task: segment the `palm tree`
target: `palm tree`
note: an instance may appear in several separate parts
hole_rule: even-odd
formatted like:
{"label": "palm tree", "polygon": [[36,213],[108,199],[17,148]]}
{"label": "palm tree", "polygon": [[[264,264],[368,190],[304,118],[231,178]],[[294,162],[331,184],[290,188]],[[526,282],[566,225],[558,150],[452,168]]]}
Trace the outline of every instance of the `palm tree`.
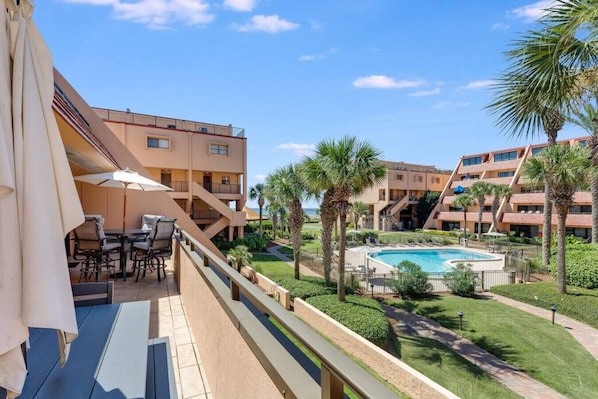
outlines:
{"label": "palm tree", "polygon": [[248,247],[244,245],[238,245],[231,250],[226,254],[237,267],[237,271],[240,273],[242,269],[242,266],[246,265],[247,266],[251,265],[253,255],[249,251]]}
{"label": "palm tree", "polygon": [[545,149],[538,155],[525,162],[522,168],[523,175],[529,180],[532,185],[549,184],[552,189],[550,193],[550,201],[555,207],[558,216],[557,233],[557,289],[562,294],[566,293],[565,243],[566,231],[566,220],[569,209],[573,202],[573,194],[587,181],[588,171],[590,167],[589,151],[585,147],[578,145],[571,146],[565,145],[557,145]]}
{"label": "palm tree", "polygon": [[486,195],[491,194],[494,184],[488,182],[482,181],[477,181],[469,188],[468,192],[476,201],[478,205],[478,231],[477,240],[481,242],[482,230],[482,221],[484,209]]}
{"label": "palm tree", "polygon": [[463,213],[464,220],[463,231],[463,242],[466,247],[467,245],[467,212],[469,207],[473,206],[476,202],[475,198],[468,193],[462,193],[464,194],[459,194],[453,203],[453,206],[457,207],[462,209]]}
{"label": "palm tree", "polygon": [[498,220],[497,215],[500,203],[504,199],[508,200],[512,196],[513,192],[509,186],[502,184],[493,184],[491,195],[493,195],[493,200],[491,206],[491,210],[494,230],[498,232]]}
{"label": "palm tree", "polygon": [[291,235],[294,257],[294,275],[295,279],[300,279],[300,260],[301,230],[304,223],[302,204],[303,201],[310,199],[314,195],[306,187],[301,178],[299,165],[294,164],[291,164],[277,169],[266,178],[267,184],[273,190],[277,192],[282,203],[285,203],[289,210],[289,215],[288,224],[291,231]]}
{"label": "palm tree", "polygon": [[383,182],[386,178],[386,168],[378,162],[380,151],[374,147],[367,141],[359,141],[356,137],[345,136],[337,141],[333,139],[321,141],[317,144],[314,157],[307,157],[304,161],[304,172],[307,182],[313,188],[326,191],[331,190],[332,203],[337,207],[340,231],[339,243],[338,288],[338,301],[345,301],[345,268],[346,227],[347,213],[351,196],[360,194],[367,188],[375,186]]}
{"label": "palm tree", "polygon": [[259,232],[260,238],[263,234],[262,223],[263,209],[265,202],[264,192],[265,190],[265,185],[261,183],[257,183],[256,185],[249,188],[249,197],[252,201],[257,199],[257,203],[259,208]]}
{"label": "palm tree", "polygon": [[358,223],[364,215],[365,216],[369,214],[369,206],[366,204],[360,201],[354,201],[350,206],[351,212],[353,213],[353,217],[355,224],[355,228],[357,231],[358,227]]}
{"label": "palm tree", "polygon": [[[493,101],[487,107],[497,119],[496,124],[508,135],[518,137],[534,137],[541,129],[547,135],[549,145],[555,145],[558,133],[563,127],[565,114],[572,95],[568,68],[561,64],[556,56],[561,50],[560,42],[561,36],[557,30],[546,27],[543,31],[530,31],[514,44],[514,48],[505,54],[510,64],[506,71],[498,80]],[[547,267],[550,257],[550,245],[552,210],[549,199],[551,187],[545,186],[543,229],[543,264]]]}

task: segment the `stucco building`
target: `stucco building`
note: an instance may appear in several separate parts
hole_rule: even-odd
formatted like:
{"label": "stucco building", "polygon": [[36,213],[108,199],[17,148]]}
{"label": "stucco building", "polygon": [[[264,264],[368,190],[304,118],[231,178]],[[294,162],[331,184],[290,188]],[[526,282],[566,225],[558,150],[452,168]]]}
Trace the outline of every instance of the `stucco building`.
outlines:
{"label": "stucco building", "polygon": [[247,145],[244,129],[236,128],[229,125],[220,125],[135,113],[128,110],[122,111],[99,108],[92,108],[96,113],[157,181],[174,189],[169,194],[203,231],[210,239],[228,228],[226,239],[241,238],[246,220],[243,210],[246,201]]}
{"label": "stucco building", "polygon": [[[484,153],[462,156],[456,166],[441,194],[438,204],[426,222],[423,228],[445,230],[462,229],[464,218],[462,210],[451,206],[456,198],[455,189],[461,187],[466,190],[479,180],[509,186],[513,193],[511,197],[502,199],[497,214],[498,226],[492,226],[492,216],[490,209],[493,197],[487,195],[483,206],[482,231],[514,232],[519,235],[527,237],[536,237],[541,235],[543,222],[544,198],[544,189],[533,189],[526,185],[521,172],[523,163],[540,152],[548,144],[537,144],[507,149],[501,149]],[[573,205],[567,218],[567,233],[586,238],[591,237],[591,192],[575,192]],[[468,208],[466,228],[471,232],[477,231],[479,205]],[[562,141],[558,144],[587,144],[587,136]],[[556,212],[553,208],[552,223],[554,230],[557,224]]]}
{"label": "stucco building", "polygon": [[365,227],[380,230],[407,229],[418,226],[418,221],[416,215],[416,208],[419,201],[426,191],[435,192],[441,192],[447,183],[451,172],[438,169],[434,166],[410,164],[402,162],[380,161],[387,168],[387,180],[379,186],[370,188],[358,197],[353,198],[354,201],[360,201],[370,206],[369,214],[365,219]]}

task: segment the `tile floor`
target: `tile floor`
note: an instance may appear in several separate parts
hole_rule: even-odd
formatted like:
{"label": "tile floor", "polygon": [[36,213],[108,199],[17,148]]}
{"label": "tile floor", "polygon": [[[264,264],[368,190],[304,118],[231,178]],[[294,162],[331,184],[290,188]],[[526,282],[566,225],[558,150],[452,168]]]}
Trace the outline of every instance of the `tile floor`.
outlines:
{"label": "tile floor", "polygon": [[[167,278],[158,283],[156,272],[151,273],[135,282],[135,277],[129,277],[126,282],[121,279],[115,279],[114,302],[124,302],[146,300],[151,301],[151,306],[149,338],[169,336],[178,397],[182,399],[211,399],[212,397],[205,375],[201,359],[188,323],[181,298],[178,294],[173,272],[167,261]],[[78,268],[72,268],[71,277],[72,282],[78,282],[80,274]],[[109,278],[109,273],[102,273],[99,279],[104,280]],[[85,277],[80,282],[86,282]]]}

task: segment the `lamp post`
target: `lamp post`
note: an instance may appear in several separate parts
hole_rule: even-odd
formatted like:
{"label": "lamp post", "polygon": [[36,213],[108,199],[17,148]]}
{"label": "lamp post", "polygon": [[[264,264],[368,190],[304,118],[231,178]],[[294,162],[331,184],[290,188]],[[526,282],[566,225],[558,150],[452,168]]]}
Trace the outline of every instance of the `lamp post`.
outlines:
{"label": "lamp post", "polygon": [[554,326],[555,320],[555,314],[557,309],[556,305],[552,305],[550,309],[552,312],[552,323]]}
{"label": "lamp post", "polygon": [[463,311],[460,311],[456,314],[458,314],[460,321],[460,330],[462,330],[463,324],[463,318],[464,314]]}
{"label": "lamp post", "polygon": [[374,285],[372,282],[370,285],[371,291],[371,295],[373,299],[374,296]]}

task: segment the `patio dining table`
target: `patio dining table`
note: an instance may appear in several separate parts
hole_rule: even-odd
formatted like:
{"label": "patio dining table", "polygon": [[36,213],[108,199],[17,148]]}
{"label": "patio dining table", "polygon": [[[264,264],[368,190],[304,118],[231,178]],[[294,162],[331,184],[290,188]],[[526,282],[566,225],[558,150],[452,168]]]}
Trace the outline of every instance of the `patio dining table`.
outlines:
{"label": "patio dining table", "polygon": [[128,275],[126,271],[127,260],[128,244],[140,238],[149,234],[149,231],[144,229],[105,229],[104,232],[106,236],[117,237],[120,241],[121,246],[120,249],[120,255],[119,264],[120,272],[116,277],[123,277],[123,281],[126,281]]}

